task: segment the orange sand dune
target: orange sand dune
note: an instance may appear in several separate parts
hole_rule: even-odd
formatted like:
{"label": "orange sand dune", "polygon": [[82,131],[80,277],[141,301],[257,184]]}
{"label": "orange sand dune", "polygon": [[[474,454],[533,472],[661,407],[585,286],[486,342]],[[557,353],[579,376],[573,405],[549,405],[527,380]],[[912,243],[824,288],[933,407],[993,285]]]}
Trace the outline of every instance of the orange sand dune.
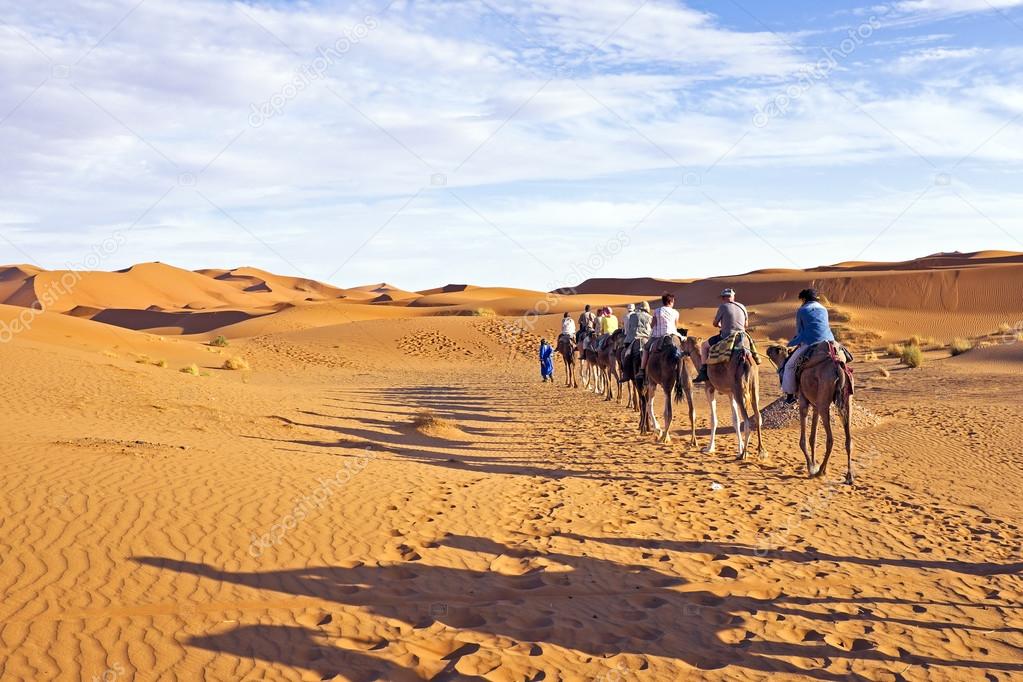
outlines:
{"label": "orange sand dune", "polygon": [[545,292],[522,289],[495,287],[472,287],[454,291],[423,295],[411,304],[416,307],[466,305],[487,303],[491,301],[519,296],[535,299],[545,297]]}
{"label": "orange sand dune", "polygon": [[30,306],[43,304],[48,311],[65,312],[79,306],[102,308],[127,308],[143,310],[152,305],[167,309],[204,309],[231,306],[244,306],[249,299],[235,287],[199,274],[160,263],[145,263],[117,272],[93,272],[41,271],[25,279],[20,287],[2,302],[13,305]]}
{"label": "orange sand dune", "polygon": [[[196,271],[214,279],[232,284],[246,293],[260,294],[259,298],[272,302],[292,302],[349,297],[350,293],[342,289],[306,278],[282,276],[252,267],[243,267],[230,270],[209,269]],[[358,292],[355,296],[361,299],[363,292]]]}
{"label": "orange sand dune", "polygon": [[[961,255],[940,254],[899,264],[846,264],[807,271],[765,270],[740,275],[705,279],[686,282],[640,278],[623,280],[593,279],[582,283],[576,290],[585,293],[611,292],[642,296],[654,296],[665,290],[675,293],[681,307],[713,306],[723,288],[730,287],[736,289],[739,299],[748,305],[788,302],[795,304],[799,289],[816,286],[834,305],[860,306],[879,310],[898,309],[950,316],[962,315],[966,319],[979,315],[988,320],[995,318],[1008,319],[1020,316],[1019,300],[1023,300],[1023,254],[979,252]],[[975,334],[990,330],[974,327]]]}
{"label": "orange sand dune", "polygon": [[369,295],[370,299],[380,299],[381,302],[390,301],[403,301],[417,299],[420,295],[419,293],[405,290],[390,284],[383,282],[382,283],[366,285],[351,288],[347,291],[356,292],[362,292]]}

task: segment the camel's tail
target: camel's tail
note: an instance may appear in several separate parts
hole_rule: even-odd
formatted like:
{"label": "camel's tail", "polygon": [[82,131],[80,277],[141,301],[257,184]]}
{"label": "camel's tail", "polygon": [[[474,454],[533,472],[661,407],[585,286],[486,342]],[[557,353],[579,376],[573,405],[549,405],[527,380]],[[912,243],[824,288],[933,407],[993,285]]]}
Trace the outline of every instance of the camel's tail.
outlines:
{"label": "camel's tail", "polygon": [[844,416],[849,417],[849,412],[850,398],[853,394],[853,378],[851,369],[845,364],[840,362],[835,362],[838,372],[838,376],[835,382],[835,389],[833,397],[833,401]]}

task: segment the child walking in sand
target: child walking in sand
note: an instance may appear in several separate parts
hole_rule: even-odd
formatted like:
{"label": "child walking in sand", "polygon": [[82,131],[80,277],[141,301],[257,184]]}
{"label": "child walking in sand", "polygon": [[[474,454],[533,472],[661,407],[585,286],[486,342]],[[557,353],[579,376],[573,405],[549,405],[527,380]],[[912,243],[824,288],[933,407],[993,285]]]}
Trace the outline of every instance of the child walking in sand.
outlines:
{"label": "child walking in sand", "polygon": [[546,339],[542,339],[539,351],[540,369],[543,382],[553,382],[554,365],[553,360],[553,354],[554,350]]}

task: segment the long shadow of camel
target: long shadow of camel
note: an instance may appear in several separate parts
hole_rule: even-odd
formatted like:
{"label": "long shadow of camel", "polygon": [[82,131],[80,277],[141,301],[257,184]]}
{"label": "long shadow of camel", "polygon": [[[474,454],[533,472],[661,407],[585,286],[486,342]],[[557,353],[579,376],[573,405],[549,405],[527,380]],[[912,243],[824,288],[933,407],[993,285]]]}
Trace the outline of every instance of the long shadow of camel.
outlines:
{"label": "long shadow of camel", "polygon": [[[409,563],[393,566],[316,567],[266,572],[230,572],[204,564],[154,557],[133,557],[138,563],[248,587],[361,607],[383,617],[401,620],[418,630],[439,622],[449,627],[509,637],[518,641],[551,644],[598,657],[627,653],[676,659],[703,671],[732,665],[752,671],[800,675],[817,680],[867,680],[853,671],[831,672],[826,669],[834,659],[867,660],[902,666],[909,664],[1023,671],[1023,664],[953,660],[924,656],[891,657],[876,650],[870,641],[857,640],[847,649],[820,641],[759,642],[751,632],[740,640],[737,636],[746,615],[766,611],[824,622],[834,621],[834,616],[794,608],[785,601],[738,596],[720,596],[707,591],[676,590],[686,582],[643,566],[630,566],[592,557],[516,549],[490,540],[467,536],[449,536],[438,543],[457,549],[500,556],[513,563],[539,556],[562,570],[526,570],[520,575]],[[250,645],[243,654],[317,671],[325,667],[292,650],[279,655],[280,643],[269,642],[265,650],[254,654]],[[239,631],[193,639],[189,643],[206,649],[239,655]],[[816,598],[800,600],[800,604],[850,603],[859,600]],[[806,669],[780,657],[808,659]],[[340,652],[328,667],[346,665]]]}
{"label": "long shadow of camel", "polygon": [[974,563],[952,560],[926,560],[894,558],[864,557],[833,555],[812,550],[801,551],[777,548],[764,549],[737,543],[659,540],[655,539],[608,537],[588,537],[570,533],[561,533],[561,537],[626,547],[744,556],[799,562],[825,561],[873,566],[883,565],[919,569],[936,569],[947,570],[969,575],[985,576],[1023,573],[1023,562],[1000,564],[989,562]]}

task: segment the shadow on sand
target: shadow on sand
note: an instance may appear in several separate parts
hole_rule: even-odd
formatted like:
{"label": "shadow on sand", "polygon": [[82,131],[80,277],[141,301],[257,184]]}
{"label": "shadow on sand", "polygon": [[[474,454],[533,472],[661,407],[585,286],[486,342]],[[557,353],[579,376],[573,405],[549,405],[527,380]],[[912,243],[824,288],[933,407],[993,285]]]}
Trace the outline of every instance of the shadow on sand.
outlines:
{"label": "shadow on sand", "polygon": [[[828,671],[840,659],[877,662],[895,674],[911,665],[1023,672],[1023,663],[946,659],[903,651],[899,657],[880,652],[867,633],[856,637],[830,635],[834,621],[862,621],[864,634],[879,620],[868,607],[874,603],[922,604],[887,598],[752,598],[687,588],[685,581],[644,566],[625,565],[594,557],[516,548],[480,537],[448,535],[437,544],[454,550],[524,561],[541,557],[558,571],[534,567],[518,575],[418,563],[380,566],[323,566],[264,572],[236,572],[204,564],[159,557],[133,557],[141,566],[191,575],[259,590],[360,607],[380,617],[399,620],[417,631],[438,622],[451,628],[507,637],[522,643],[533,643],[536,654],[546,645],[555,645],[597,658],[626,653],[675,659],[701,671],[733,666],[756,672],[799,675],[818,680],[872,680],[840,665],[838,671]],[[192,638],[187,644],[213,651],[316,671],[324,676],[340,672],[358,679],[418,679],[413,672],[370,654],[332,646],[317,630],[288,626],[246,625],[226,633]],[[765,641],[746,628],[753,614],[773,613],[772,620],[792,619],[788,641]],[[459,658],[477,649],[463,647],[444,658],[447,673],[431,679],[474,679],[454,673]],[[903,619],[895,622],[909,627],[956,628],[960,625]],[[829,606],[859,605],[855,613],[838,613]],[[389,643],[383,639],[371,647],[383,651]]]}

